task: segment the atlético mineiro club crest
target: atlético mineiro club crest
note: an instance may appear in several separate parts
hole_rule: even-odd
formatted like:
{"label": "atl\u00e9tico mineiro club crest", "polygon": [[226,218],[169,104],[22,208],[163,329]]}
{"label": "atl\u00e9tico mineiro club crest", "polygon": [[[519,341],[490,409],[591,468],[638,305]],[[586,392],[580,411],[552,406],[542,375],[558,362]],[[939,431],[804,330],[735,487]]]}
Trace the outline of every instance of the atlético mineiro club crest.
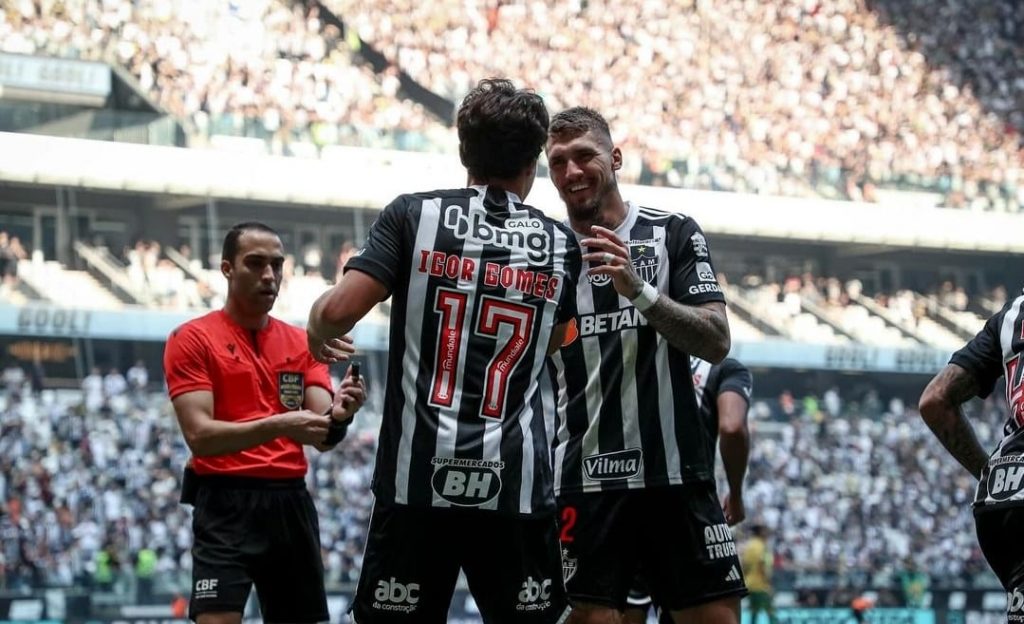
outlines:
{"label": "atl\u00e9tico mineiro club crest", "polygon": [[646,240],[644,241],[630,241],[629,246],[632,264],[642,280],[653,285],[657,285],[657,277],[659,265],[659,260],[657,252],[657,240]]}

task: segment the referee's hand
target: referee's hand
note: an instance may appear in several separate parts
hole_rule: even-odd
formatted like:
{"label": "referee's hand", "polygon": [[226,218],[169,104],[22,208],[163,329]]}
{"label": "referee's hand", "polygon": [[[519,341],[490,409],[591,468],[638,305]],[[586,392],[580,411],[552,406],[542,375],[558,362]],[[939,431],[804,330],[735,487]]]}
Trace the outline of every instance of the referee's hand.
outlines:
{"label": "referee's hand", "polygon": [[308,410],[298,410],[279,414],[278,418],[284,435],[296,442],[303,445],[320,443],[326,437],[331,417]]}
{"label": "referee's hand", "polygon": [[365,402],[366,398],[365,384],[361,376],[356,381],[351,377],[351,366],[343,378],[339,387],[334,396],[332,404],[331,417],[341,422],[350,421]]}

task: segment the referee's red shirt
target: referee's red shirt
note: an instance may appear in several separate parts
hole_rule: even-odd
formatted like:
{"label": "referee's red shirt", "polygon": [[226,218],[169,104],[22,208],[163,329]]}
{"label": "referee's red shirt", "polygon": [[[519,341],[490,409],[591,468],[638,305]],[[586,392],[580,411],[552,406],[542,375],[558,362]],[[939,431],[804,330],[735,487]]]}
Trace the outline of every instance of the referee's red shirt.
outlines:
{"label": "referee's red shirt", "polygon": [[[271,317],[264,329],[254,332],[240,327],[222,309],[185,323],[173,332],[167,342],[164,355],[164,369],[171,399],[187,392],[205,390],[214,392],[214,418],[225,421],[244,422],[287,411],[301,409],[305,389],[311,385],[320,386],[331,392],[331,382],[327,366],[317,362],[308,354],[305,331]],[[261,445],[236,453],[210,457],[193,457],[192,464],[197,473],[273,478],[303,477],[307,469],[307,462],[301,445],[286,437],[280,437]]]}

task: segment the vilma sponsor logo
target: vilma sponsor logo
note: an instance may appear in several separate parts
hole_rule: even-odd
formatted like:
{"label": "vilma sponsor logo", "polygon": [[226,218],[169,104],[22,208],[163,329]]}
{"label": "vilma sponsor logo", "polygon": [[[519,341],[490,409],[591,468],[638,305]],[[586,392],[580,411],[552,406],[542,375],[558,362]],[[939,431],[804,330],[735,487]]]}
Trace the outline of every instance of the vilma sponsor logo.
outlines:
{"label": "vilma sponsor logo", "polygon": [[539,582],[534,580],[531,575],[523,582],[518,598],[519,603],[515,606],[517,611],[535,611],[547,609],[551,606],[550,599],[552,579],[543,579]]}
{"label": "vilma sponsor logo", "polygon": [[469,214],[463,214],[463,208],[453,204],[445,210],[444,225],[451,230],[456,237],[476,243],[491,245],[512,251],[524,251],[527,258],[532,264],[546,264],[549,259],[550,238],[547,231],[527,228],[506,229],[509,227],[507,222],[500,226],[492,223],[488,223],[486,210],[470,209]]}
{"label": "vilma sponsor logo", "polygon": [[587,479],[595,481],[630,478],[639,474],[642,464],[642,450],[637,448],[589,456],[583,459],[585,475]]}
{"label": "vilma sponsor logo", "polygon": [[408,613],[412,613],[418,608],[420,583],[399,583],[393,575],[389,580],[379,580],[374,593],[374,601],[371,606],[376,610]]}

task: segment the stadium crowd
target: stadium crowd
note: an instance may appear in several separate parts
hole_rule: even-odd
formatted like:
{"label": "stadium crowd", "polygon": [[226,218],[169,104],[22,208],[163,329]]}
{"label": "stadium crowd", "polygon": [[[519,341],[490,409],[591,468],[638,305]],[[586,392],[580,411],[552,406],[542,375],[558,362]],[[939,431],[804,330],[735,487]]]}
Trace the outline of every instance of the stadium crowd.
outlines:
{"label": "stadium crowd", "polygon": [[[1016,212],[1024,203],[1021,138],[1024,53],[1019,45],[1024,13],[1013,0],[940,0],[788,0],[777,2],[685,0],[681,3],[582,1],[549,4],[512,0],[446,2],[333,0],[289,3],[282,0],[230,1],[18,0],[0,11],[0,51],[105,60],[126,67],[156,102],[185,122],[194,137],[243,136],[267,140],[275,153],[309,155],[332,144],[453,151],[453,129],[399,93],[398,67],[432,91],[457,102],[479,78],[505,74],[542,92],[552,109],[583,103],[605,112],[627,156],[621,179],[642,184],[876,201],[882,188],[926,190],[941,195],[947,206]],[[393,64],[379,75],[359,61],[360,37],[383,53]],[[349,36],[321,19],[319,6],[326,6],[353,28]]]}
{"label": "stadium crowd", "polygon": [[780,2],[686,0],[678,3],[586,1],[556,3],[513,1],[446,2],[327,0],[327,4],[372,44],[425,86],[457,101],[478,78],[494,74],[513,76],[542,93],[554,109],[583,102],[605,112],[627,154],[625,178],[643,183],[791,195],[823,194],[874,201],[879,187],[925,188],[944,194],[950,206],[1017,211],[1024,202],[1020,137],[1022,95],[1020,29],[1024,14],[1013,0],[964,1],[787,0]]}
{"label": "stadium crowd", "polygon": [[[179,480],[187,452],[165,395],[150,385],[151,376],[140,363],[125,372],[95,369],[83,381],[81,391],[47,391],[20,368],[8,363],[0,375],[0,498],[5,508],[0,517],[0,589],[15,590],[51,586],[81,586],[134,598],[131,591],[166,594],[187,589],[190,566],[190,509],[178,504]],[[945,456],[914,410],[897,399],[885,403],[871,393],[858,401],[846,400],[833,388],[823,395],[798,398],[787,392],[777,399],[755,401],[751,411],[755,439],[747,482],[748,518],[762,519],[774,532],[780,579],[806,575],[867,578],[884,585],[907,565],[928,571],[933,586],[963,586],[984,568],[968,516],[973,481]],[[376,436],[364,429],[348,437],[340,449],[323,455],[310,451],[309,483],[318,505],[327,581],[332,588],[357,580],[372,498],[369,490]],[[993,443],[1002,414],[996,401],[988,401],[974,419],[984,445]]]}
{"label": "stadium crowd", "polygon": [[415,103],[397,96],[398,82],[394,71],[379,75],[358,62],[337,28],[321,23],[317,9],[279,0],[226,1],[174,0],[170,2],[115,0],[16,0],[0,8],[0,51],[104,61],[127,68],[152,100],[185,123],[192,136],[200,139],[216,135],[249,137],[267,140],[275,153],[291,153],[291,146],[337,144],[422,150],[449,142],[450,131]]}

